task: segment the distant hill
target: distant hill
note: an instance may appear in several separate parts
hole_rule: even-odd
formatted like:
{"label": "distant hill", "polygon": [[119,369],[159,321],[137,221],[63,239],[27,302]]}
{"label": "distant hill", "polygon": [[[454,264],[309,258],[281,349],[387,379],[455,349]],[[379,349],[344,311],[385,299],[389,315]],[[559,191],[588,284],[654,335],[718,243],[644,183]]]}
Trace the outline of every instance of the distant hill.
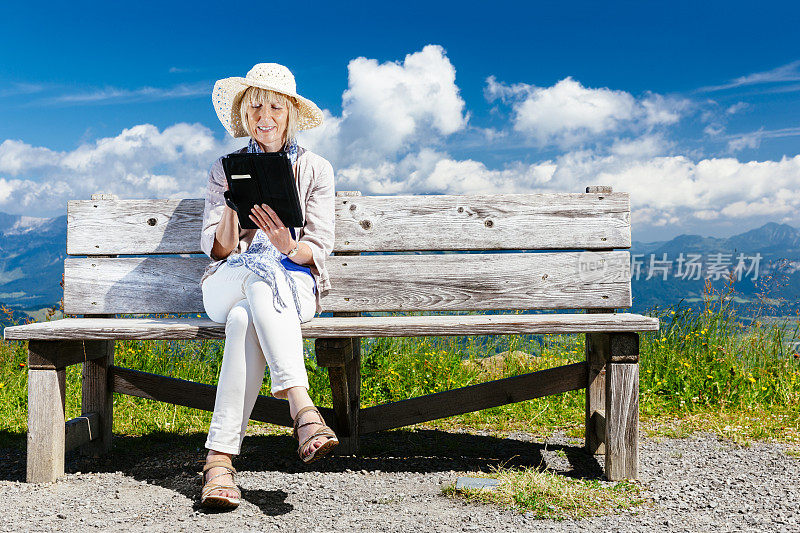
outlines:
{"label": "distant hill", "polygon": [[[633,312],[640,312],[656,306],[662,307],[682,300],[696,300],[702,297],[709,266],[718,259],[720,265],[729,261],[728,271],[734,269],[740,254],[744,255],[745,269],[734,287],[740,299],[739,304],[744,310],[758,302],[758,293],[775,299],[782,298],[787,301],[775,310],[787,314],[800,305],[800,230],[789,225],[770,222],[758,228],[726,238],[705,237],[698,235],[680,235],[671,240],[654,243],[632,242],[631,252],[634,268],[637,260],[642,261],[639,280],[634,274],[632,281],[634,300]],[[700,254],[703,267],[701,279],[686,279],[694,276],[681,277],[678,264],[682,253],[685,260],[691,254]],[[653,269],[654,274],[648,281],[652,259],[654,267],[665,258],[670,263],[666,281],[661,270]],[[725,283],[723,279],[710,280],[715,288],[720,289]],[[753,258],[760,254],[756,266],[749,258]],[[711,273],[711,278],[718,277]]]}
{"label": "distant hill", "polygon": [[53,218],[36,218],[0,213],[0,302],[15,309],[37,309],[51,306],[62,298],[61,282],[66,251],[66,215]]}

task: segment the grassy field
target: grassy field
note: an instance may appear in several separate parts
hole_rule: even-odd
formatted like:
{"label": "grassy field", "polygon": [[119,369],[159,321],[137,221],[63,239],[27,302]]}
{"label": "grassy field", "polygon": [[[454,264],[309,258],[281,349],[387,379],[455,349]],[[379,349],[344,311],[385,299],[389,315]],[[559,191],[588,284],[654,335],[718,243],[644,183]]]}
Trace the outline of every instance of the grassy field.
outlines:
{"label": "grassy field", "polygon": [[[755,318],[745,327],[729,306],[733,295],[708,292],[704,310],[693,310],[677,306],[648,312],[662,320],[661,331],[641,335],[640,409],[643,433],[679,437],[702,429],[742,444],[756,438],[787,442],[796,454],[800,448],[800,361],[797,354],[786,351],[787,342],[800,340],[800,322],[797,316],[776,320]],[[369,406],[584,360],[584,337],[580,335],[528,336],[364,339],[362,349],[362,406]],[[546,435],[560,429],[577,438],[583,435],[584,391],[572,392],[427,423],[426,427],[486,429],[499,436],[517,429]],[[206,383],[215,383],[224,349],[222,341],[117,341],[115,365]],[[114,433],[138,436],[156,431],[181,434],[200,433],[207,431],[211,413],[115,394]],[[26,343],[0,341],[0,446],[21,446],[26,428]],[[306,362],[315,403],[330,406],[331,402],[326,370],[314,364],[313,342],[305,341]],[[67,418],[79,415],[80,365],[67,369]],[[262,393],[269,394],[269,376],[265,376]],[[275,429],[253,422],[254,431]]]}

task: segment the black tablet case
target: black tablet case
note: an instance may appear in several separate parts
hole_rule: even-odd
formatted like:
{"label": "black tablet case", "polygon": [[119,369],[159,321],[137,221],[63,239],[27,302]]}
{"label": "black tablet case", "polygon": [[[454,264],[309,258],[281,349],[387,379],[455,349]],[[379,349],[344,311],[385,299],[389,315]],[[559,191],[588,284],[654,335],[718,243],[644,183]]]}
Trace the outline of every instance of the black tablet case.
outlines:
{"label": "black tablet case", "polygon": [[234,153],[223,157],[222,163],[229,189],[225,194],[226,204],[236,211],[241,227],[245,229],[257,229],[258,227],[249,217],[255,204],[267,204],[275,211],[286,227],[303,227],[304,223],[293,171],[287,155],[281,151],[273,153]]}

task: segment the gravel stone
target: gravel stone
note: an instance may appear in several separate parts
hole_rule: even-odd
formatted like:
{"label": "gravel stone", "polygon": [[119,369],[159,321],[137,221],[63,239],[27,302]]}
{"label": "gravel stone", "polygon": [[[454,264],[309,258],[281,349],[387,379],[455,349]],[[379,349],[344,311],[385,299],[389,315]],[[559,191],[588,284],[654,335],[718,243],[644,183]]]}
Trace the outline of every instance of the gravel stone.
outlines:
{"label": "gravel stone", "polygon": [[601,478],[603,457],[587,457],[576,440],[559,434],[545,439],[516,431],[510,438],[497,438],[486,432],[448,432],[422,429],[381,433],[365,437],[361,457],[335,456],[306,467],[292,453],[293,441],[284,435],[247,437],[242,454],[234,460],[244,502],[233,512],[213,513],[199,508],[199,472],[203,455],[199,437],[163,437],[120,438],[110,456],[91,460],[68,455],[68,474],[52,484],[24,484],[25,456],[20,450],[0,450],[0,490],[5,502],[0,531],[186,531],[351,531],[391,532],[430,531],[487,531],[498,532],[530,530],[549,532],[586,531],[634,532],[647,531],[797,531],[800,527],[800,498],[797,492],[800,464],[781,444],[754,443],[744,448],[703,433],[686,439],[643,439],[640,450],[641,478],[646,505],[612,515],[575,521],[536,520],[533,514],[445,497],[440,491],[459,477],[498,466],[534,466],[542,464],[566,476]]}

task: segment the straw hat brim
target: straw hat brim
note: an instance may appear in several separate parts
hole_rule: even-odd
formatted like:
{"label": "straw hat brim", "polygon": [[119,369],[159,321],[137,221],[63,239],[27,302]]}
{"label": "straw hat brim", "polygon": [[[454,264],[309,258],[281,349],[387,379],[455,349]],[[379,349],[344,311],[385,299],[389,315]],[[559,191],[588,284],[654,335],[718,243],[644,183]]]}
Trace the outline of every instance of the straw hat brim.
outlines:
{"label": "straw hat brim", "polygon": [[264,82],[241,77],[230,77],[216,81],[212,94],[212,101],[218,117],[225,128],[234,137],[244,137],[248,136],[242,124],[242,119],[240,115],[240,101],[246,89],[250,87],[258,87],[286,95],[292,99],[298,108],[298,130],[307,130],[321,125],[323,121],[323,115],[319,107],[310,100],[296,93],[290,93]]}

